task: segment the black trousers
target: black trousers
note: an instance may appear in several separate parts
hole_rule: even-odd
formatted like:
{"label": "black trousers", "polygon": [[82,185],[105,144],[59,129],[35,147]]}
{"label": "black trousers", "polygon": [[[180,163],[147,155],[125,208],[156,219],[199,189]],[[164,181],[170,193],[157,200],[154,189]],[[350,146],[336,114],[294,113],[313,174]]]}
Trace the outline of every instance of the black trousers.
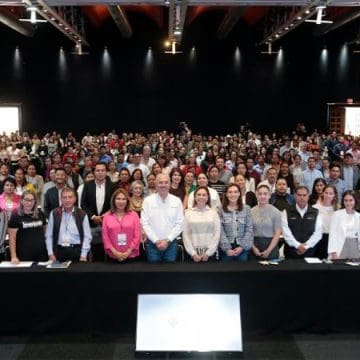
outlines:
{"label": "black trousers", "polygon": [[306,257],[314,257],[315,251],[315,249],[313,248],[309,248],[304,254],[300,255],[298,255],[296,251],[297,249],[293,247],[288,246],[286,242],[284,248],[285,259],[302,259]]}
{"label": "black trousers", "polygon": [[91,261],[104,262],[105,258],[105,253],[104,248],[102,243],[97,243],[99,244],[91,244]]}
{"label": "black trousers", "polygon": [[328,242],[329,234],[327,234],[323,233],[323,236],[321,240],[316,244],[315,249],[315,256],[321,259],[326,259],[328,256]]}
{"label": "black trousers", "polygon": [[68,247],[64,247],[58,245],[56,251],[56,256],[57,260],[61,262],[70,260],[74,262],[78,262],[80,260],[81,250],[81,245],[72,245]]}

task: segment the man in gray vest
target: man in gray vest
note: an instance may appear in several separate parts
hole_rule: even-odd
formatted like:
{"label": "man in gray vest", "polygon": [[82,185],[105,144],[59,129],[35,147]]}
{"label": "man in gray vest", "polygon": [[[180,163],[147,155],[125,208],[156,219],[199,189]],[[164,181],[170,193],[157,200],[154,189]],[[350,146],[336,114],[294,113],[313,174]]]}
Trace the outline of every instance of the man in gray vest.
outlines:
{"label": "man in gray vest", "polygon": [[76,261],[82,261],[86,263],[92,237],[88,217],[85,211],[75,206],[77,199],[75,189],[66,186],[61,193],[61,200],[62,206],[51,211],[46,232],[46,245],[50,261],[56,261],[57,260],[62,262],[67,260]]}
{"label": "man in gray vest", "polygon": [[286,258],[298,259],[301,258],[314,256],[315,246],[322,238],[322,222],[317,210],[308,204],[309,196],[309,190],[304,186],[300,186],[295,189],[295,198],[296,204],[291,206],[282,213],[282,230],[285,243],[284,253]]}

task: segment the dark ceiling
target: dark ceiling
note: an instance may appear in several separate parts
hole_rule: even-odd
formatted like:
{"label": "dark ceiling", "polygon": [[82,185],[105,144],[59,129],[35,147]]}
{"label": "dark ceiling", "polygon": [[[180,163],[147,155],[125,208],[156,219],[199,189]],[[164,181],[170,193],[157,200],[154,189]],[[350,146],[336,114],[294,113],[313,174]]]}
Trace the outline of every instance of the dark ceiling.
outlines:
{"label": "dark ceiling", "polygon": [[[81,52],[87,47],[97,48],[132,40],[142,41],[147,46],[168,40],[177,48],[194,45],[206,41],[229,41],[248,46],[262,45],[271,52],[272,44],[280,44],[297,33],[302,34],[304,41],[317,41],[330,38],[340,42],[357,43],[360,17],[360,1],[284,0],[222,0],[218,1],[208,0],[167,1],[151,0],[140,1],[134,0],[119,1],[79,0],[22,0],[0,0],[0,33],[10,36],[17,41],[42,41],[47,38],[77,46]],[[31,23],[19,19],[28,19],[34,10],[37,19],[46,19],[48,23]],[[304,19],[313,20],[321,18],[321,24],[305,23]],[[324,20],[333,22],[324,24]]]}

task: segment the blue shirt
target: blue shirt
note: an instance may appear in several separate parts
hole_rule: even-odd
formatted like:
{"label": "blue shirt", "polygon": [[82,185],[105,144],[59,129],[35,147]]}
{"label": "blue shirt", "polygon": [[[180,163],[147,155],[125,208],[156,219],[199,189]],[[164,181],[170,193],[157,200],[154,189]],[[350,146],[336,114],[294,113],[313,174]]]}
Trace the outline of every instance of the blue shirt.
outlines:
{"label": "blue shirt", "polygon": [[[61,220],[59,233],[58,240],[58,245],[62,244],[64,238],[70,238],[70,245],[80,245],[80,235],[73,215],[73,211],[69,212],[63,210]],[[86,257],[88,252],[90,249],[90,245],[92,238],[88,217],[86,214],[84,218],[82,224],[84,232],[84,237],[81,252],[81,257]],[[46,245],[49,256],[53,255],[53,229],[54,223],[53,210],[50,214],[48,225],[46,231]]]}

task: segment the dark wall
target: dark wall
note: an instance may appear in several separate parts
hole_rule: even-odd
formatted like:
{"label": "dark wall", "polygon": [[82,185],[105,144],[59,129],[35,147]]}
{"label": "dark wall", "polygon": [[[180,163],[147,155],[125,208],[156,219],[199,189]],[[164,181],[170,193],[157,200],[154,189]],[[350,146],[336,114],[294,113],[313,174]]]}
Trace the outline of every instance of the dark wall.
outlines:
{"label": "dark wall", "polygon": [[2,50],[0,61],[0,97],[1,101],[20,102],[23,106],[23,130],[43,132],[53,130],[64,132],[71,131],[76,133],[108,131],[114,128],[118,131],[139,131],[148,132],[162,129],[175,130],[181,120],[188,122],[194,130],[206,133],[230,133],[238,130],[241,123],[249,122],[256,130],[274,131],[293,128],[296,123],[303,122],[310,128],[318,127],[322,129],[326,127],[326,102],[343,102],[349,97],[360,98],[359,80],[360,60],[349,49],[347,56],[339,43],[329,46],[327,63],[321,65],[322,42],[306,43],[289,38],[288,42],[283,44],[283,55],[281,60],[277,55],[268,56],[259,52],[264,49],[240,45],[240,63],[233,63],[236,44],[232,39],[224,42],[215,41],[200,43],[196,49],[196,56],[191,60],[191,46],[185,44],[183,53],[175,56],[164,54],[162,48],[156,42],[152,49],[152,62],[146,66],[148,45],[134,40],[109,48],[109,61],[104,65],[102,49],[90,49],[90,54],[82,56],[72,55],[69,43],[64,42],[65,60],[60,67],[59,42],[39,41],[39,39],[24,40],[20,45],[19,57],[14,56],[16,41],[9,42]]}

